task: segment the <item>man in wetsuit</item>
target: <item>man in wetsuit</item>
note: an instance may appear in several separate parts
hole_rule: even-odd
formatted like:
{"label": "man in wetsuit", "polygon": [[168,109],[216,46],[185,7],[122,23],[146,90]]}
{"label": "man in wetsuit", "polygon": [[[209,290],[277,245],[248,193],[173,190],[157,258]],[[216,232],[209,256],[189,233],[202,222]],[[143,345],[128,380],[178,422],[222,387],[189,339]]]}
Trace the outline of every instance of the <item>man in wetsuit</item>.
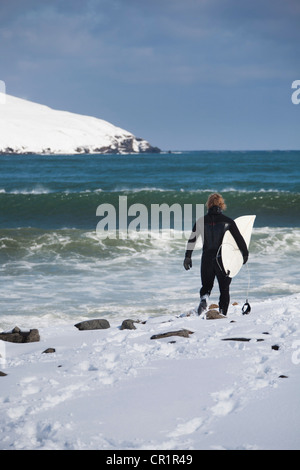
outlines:
{"label": "man in wetsuit", "polygon": [[234,238],[242,254],[244,261],[244,265],[247,262],[249,253],[247,246],[234,221],[221,212],[227,208],[223,198],[218,192],[210,195],[206,204],[208,211],[204,218],[198,220],[193,227],[193,231],[188,242],[183,265],[187,271],[192,267],[192,254],[199,235],[201,235],[203,246],[203,250],[201,264],[201,276],[202,286],[200,290],[200,303],[198,309],[199,316],[207,309],[207,301],[212,290],[215,278],[216,277],[218,281],[220,293],[219,302],[219,310],[222,315],[226,316],[228,309],[230,299],[229,288],[231,282],[231,278],[227,276],[222,265],[220,249],[225,232],[229,230]]}

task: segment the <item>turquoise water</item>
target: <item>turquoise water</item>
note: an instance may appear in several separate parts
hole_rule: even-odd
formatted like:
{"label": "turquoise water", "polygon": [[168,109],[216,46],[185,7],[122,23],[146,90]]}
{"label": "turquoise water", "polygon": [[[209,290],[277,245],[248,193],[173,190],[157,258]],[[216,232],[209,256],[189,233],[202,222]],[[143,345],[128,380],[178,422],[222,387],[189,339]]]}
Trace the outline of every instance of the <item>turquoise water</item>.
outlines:
{"label": "turquoise water", "polygon": [[[0,157],[0,326],[33,321],[40,323],[103,315],[132,316],[146,316],[164,313],[182,313],[197,305],[198,299],[201,247],[194,254],[194,269],[186,273],[182,266],[186,240],[174,238],[164,232],[150,237],[138,231],[132,238],[98,239],[96,229],[99,218],[96,214],[98,205],[109,204],[115,208],[118,215],[119,196],[126,196],[128,205],[142,204],[150,211],[152,204],[179,204],[183,209],[185,204],[205,204],[210,192],[221,192],[227,203],[226,214],[233,218],[246,214],[257,214],[251,243],[249,263],[232,283],[232,300],[245,297],[250,274],[250,292],[254,299],[288,295],[299,291],[299,271],[296,260],[299,252],[300,152],[201,152],[139,155],[4,156]],[[218,294],[216,287],[213,301],[217,300]]]}

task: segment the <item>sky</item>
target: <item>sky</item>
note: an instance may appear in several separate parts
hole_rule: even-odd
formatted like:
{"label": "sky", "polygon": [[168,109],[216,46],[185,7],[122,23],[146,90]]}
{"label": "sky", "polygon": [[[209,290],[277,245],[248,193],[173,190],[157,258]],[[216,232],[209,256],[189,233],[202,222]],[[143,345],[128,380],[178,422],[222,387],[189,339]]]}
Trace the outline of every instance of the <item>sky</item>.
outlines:
{"label": "sky", "polygon": [[106,120],[165,150],[253,150],[300,149],[300,106],[292,103],[292,83],[300,78],[300,0],[19,0],[0,0],[0,80],[5,82],[7,93],[56,108],[93,116]]}

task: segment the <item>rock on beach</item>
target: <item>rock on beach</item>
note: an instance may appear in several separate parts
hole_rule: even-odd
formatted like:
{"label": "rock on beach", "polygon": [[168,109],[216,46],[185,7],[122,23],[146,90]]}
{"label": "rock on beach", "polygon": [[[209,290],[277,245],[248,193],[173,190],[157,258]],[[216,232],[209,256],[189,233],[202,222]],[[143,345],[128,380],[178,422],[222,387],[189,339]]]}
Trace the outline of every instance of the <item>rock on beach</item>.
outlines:
{"label": "rock on beach", "polygon": [[0,340],[17,343],[23,343],[36,342],[40,341],[40,337],[38,329],[31,329],[28,331],[21,331],[21,329],[16,326],[11,332],[4,332],[0,333]]}
{"label": "rock on beach", "polygon": [[109,322],[105,319],[95,319],[91,320],[88,320],[80,322],[76,324],[74,326],[80,330],[86,330],[105,329],[110,328],[110,326]]}

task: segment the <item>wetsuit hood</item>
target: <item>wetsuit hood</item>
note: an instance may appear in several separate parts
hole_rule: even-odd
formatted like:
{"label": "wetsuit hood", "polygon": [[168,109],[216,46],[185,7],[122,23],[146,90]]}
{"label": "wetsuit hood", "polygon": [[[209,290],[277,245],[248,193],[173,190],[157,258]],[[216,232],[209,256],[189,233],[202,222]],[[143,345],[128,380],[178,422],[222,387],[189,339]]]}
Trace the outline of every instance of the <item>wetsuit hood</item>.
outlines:
{"label": "wetsuit hood", "polygon": [[212,206],[212,207],[208,209],[208,214],[221,214],[222,212],[221,208],[218,206]]}

